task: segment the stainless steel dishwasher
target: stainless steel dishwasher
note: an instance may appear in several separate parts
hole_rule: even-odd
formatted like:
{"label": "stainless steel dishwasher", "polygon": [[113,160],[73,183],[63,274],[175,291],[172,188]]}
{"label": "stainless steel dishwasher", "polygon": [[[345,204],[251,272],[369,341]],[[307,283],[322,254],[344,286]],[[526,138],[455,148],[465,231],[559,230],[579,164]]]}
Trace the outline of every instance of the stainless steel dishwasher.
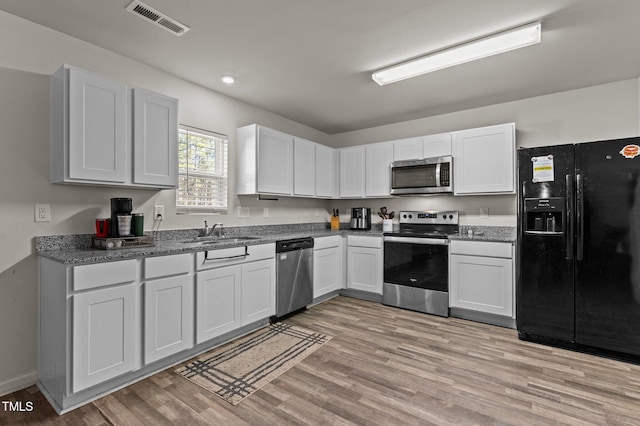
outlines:
{"label": "stainless steel dishwasher", "polygon": [[280,317],[305,307],[313,301],[313,250],[314,242],[313,237],[276,241],[276,317]]}

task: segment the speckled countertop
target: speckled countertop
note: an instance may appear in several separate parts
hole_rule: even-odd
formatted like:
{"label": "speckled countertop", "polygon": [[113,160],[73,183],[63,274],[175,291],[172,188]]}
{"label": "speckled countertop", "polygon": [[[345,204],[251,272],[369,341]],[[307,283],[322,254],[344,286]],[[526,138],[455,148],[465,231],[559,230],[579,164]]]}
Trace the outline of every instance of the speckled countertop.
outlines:
{"label": "speckled countertop", "polygon": [[[334,235],[361,235],[382,236],[381,224],[374,224],[371,230],[366,231],[343,229],[333,232],[323,223],[308,224],[276,225],[225,228],[225,236],[229,241],[221,240],[213,242],[194,241],[200,231],[195,229],[158,231],[155,236],[155,245],[150,247],[137,247],[109,250],[104,250],[91,248],[91,234],[42,236],[36,237],[36,251],[39,255],[67,265],[75,265],[176,254],[271,243],[282,240],[306,237],[316,238]],[[461,226],[460,235],[449,236],[450,240],[496,241],[513,243],[516,239],[516,227],[499,227]],[[256,239],[238,241],[234,241],[234,237],[250,236]],[[468,232],[469,228],[474,232],[471,236]]]}

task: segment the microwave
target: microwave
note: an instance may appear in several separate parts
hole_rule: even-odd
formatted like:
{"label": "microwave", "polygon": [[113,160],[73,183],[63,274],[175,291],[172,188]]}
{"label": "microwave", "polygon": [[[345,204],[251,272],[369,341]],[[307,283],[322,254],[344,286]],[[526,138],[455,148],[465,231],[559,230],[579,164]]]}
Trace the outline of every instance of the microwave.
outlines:
{"label": "microwave", "polygon": [[440,157],[411,160],[396,161],[391,163],[391,195],[415,195],[453,192],[453,158],[449,155]]}

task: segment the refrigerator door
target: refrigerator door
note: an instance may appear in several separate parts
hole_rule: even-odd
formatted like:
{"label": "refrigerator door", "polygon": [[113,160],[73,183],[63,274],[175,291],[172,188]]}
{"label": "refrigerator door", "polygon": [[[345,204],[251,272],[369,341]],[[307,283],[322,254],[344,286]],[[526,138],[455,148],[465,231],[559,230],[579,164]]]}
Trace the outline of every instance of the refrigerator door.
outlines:
{"label": "refrigerator door", "polygon": [[576,145],[576,171],[579,184],[576,189],[579,197],[576,207],[579,218],[576,230],[576,342],[594,347],[640,355],[640,156],[635,156],[640,149],[640,138],[595,142]]}
{"label": "refrigerator door", "polygon": [[[574,279],[572,239],[573,222],[571,221],[574,165],[574,149],[572,144],[556,146],[518,150],[519,183],[518,228],[518,260],[519,264],[517,281],[516,318],[517,328],[521,338],[540,338],[567,341],[574,341]],[[535,174],[533,159],[545,162],[546,166],[538,169]],[[547,228],[547,220],[552,218],[552,212],[557,221],[553,228]],[[525,212],[526,203],[529,207],[529,211]],[[549,210],[544,210],[545,205],[549,205]],[[556,217],[561,210],[561,215]]]}

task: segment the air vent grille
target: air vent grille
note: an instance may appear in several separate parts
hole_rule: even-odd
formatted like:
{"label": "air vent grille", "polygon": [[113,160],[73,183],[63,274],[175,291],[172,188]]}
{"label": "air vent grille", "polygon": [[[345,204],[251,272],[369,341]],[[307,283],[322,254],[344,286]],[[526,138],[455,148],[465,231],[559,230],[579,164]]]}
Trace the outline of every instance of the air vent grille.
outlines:
{"label": "air vent grille", "polygon": [[187,32],[190,28],[174,19],[173,19],[166,15],[137,0],[133,0],[127,7],[126,10],[178,36],[180,36]]}

